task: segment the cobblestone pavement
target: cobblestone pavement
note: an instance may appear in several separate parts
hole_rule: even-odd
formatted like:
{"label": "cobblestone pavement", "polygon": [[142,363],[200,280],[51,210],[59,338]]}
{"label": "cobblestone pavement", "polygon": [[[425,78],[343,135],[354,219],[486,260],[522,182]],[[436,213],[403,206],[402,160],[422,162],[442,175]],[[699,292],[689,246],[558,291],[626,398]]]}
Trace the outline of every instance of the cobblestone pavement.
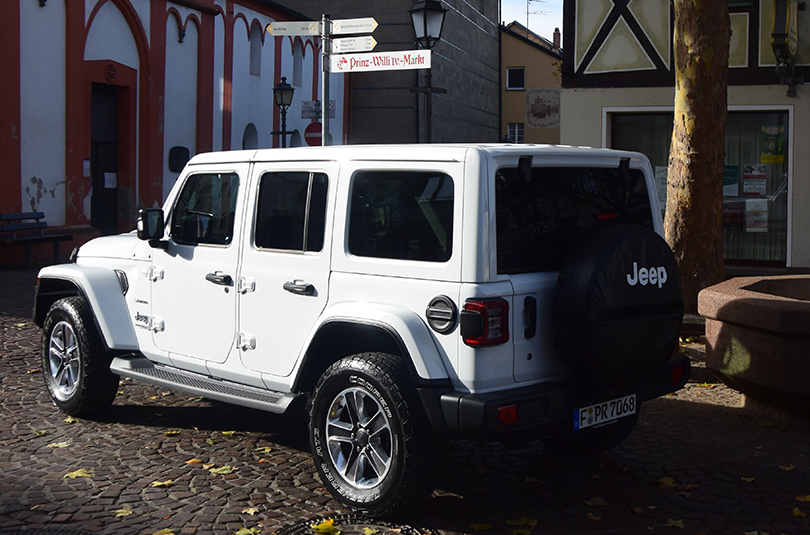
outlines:
{"label": "cobblestone pavement", "polygon": [[[30,318],[35,271],[0,271],[0,533],[28,529],[30,533],[106,533],[119,535],[183,534],[233,534],[244,527],[255,533],[272,533],[298,522],[341,511],[320,484],[308,452],[304,421],[196,399],[125,380],[114,405],[101,419],[70,422],[49,402],[38,360],[39,331]],[[596,459],[558,457],[534,443],[519,449],[461,441],[450,441],[438,490],[422,509],[395,521],[451,534],[637,534],[810,534],[810,503],[796,498],[810,496],[810,434],[798,428],[785,426],[728,402],[735,394],[713,395],[725,388],[699,372],[684,393],[646,403],[637,428],[623,445]],[[216,474],[208,469],[229,466],[232,473]],[[65,477],[83,469],[89,477]]]}

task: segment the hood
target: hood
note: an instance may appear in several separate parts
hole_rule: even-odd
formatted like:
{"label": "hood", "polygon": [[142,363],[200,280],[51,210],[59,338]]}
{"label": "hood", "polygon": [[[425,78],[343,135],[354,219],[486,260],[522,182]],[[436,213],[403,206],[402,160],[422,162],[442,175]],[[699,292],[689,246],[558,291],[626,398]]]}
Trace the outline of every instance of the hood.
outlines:
{"label": "hood", "polygon": [[132,233],[113,236],[106,236],[97,238],[90,241],[81,246],[78,255],[78,259],[91,257],[102,258],[109,258],[132,259],[134,248],[138,245],[139,241],[134,231]]}

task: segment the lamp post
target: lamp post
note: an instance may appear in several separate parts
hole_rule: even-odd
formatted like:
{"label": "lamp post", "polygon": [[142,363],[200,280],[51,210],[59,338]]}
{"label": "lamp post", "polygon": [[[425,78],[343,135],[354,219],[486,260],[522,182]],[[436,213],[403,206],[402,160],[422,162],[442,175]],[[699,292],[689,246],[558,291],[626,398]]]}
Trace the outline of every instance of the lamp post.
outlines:
{"label": "lamp post", "polygon": [[277,132],[272,132],[272,134],[281,134],[281,147],[286,149],[286,136],[288,132],[286,130],[286,118],[287,110],[291,104],[295,88],[286,82],[286,77],[282,77],[280,82],[273,88],[273,92],[275,104],[279,107],[281,116],[281,130]]}
{"label": "lamp post", "polygon": [[[410,11],[418,46],[424,49],[430,49],[440,40],[446,11],[440,0],[418,0]],[[429,144],[432,140],[432,93],[446,93],[446,89],[432,87],[432,69],[428,69],[425,79],[425,86],[410,88],[416,92],[425,93],[426,140]]]}

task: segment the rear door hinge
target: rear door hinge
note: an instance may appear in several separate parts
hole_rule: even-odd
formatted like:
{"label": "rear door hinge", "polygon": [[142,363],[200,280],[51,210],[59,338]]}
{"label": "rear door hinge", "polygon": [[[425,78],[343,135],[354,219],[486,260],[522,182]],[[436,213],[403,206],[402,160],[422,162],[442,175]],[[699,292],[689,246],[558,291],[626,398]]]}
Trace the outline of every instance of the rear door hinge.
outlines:
{"label": "rear door hinge", "polygon": [[162,267],[158,267],[152,264],[149,268],[148,277],[150,281],[155,282],[164,278],[164,270]]}
{"label": "rear door hinge", "polygon": [[250,350],[254,350],[256,347],[256,340],[254,335],[248,333],[240,332],[238,334],[238,345],[241,350],[245,351]]}

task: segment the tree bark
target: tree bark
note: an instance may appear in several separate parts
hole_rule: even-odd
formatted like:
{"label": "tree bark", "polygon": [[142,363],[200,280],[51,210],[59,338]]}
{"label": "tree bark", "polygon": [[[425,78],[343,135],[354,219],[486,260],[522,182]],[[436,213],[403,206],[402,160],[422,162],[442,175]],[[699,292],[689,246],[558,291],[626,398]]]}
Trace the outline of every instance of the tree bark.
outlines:
{"label": "tree bark", "polygon": [[727,101],[727,85],[730,27],[727,0],[674,0],[675,15],[674,50],[676,89],[674,107],[674,127],[669,159],[666,211],[664,223],[666,239],[676,256],[681,273],[685,312],[697,312],[697,292],[724,279],[722,240],[722,184],[724,172]]}

